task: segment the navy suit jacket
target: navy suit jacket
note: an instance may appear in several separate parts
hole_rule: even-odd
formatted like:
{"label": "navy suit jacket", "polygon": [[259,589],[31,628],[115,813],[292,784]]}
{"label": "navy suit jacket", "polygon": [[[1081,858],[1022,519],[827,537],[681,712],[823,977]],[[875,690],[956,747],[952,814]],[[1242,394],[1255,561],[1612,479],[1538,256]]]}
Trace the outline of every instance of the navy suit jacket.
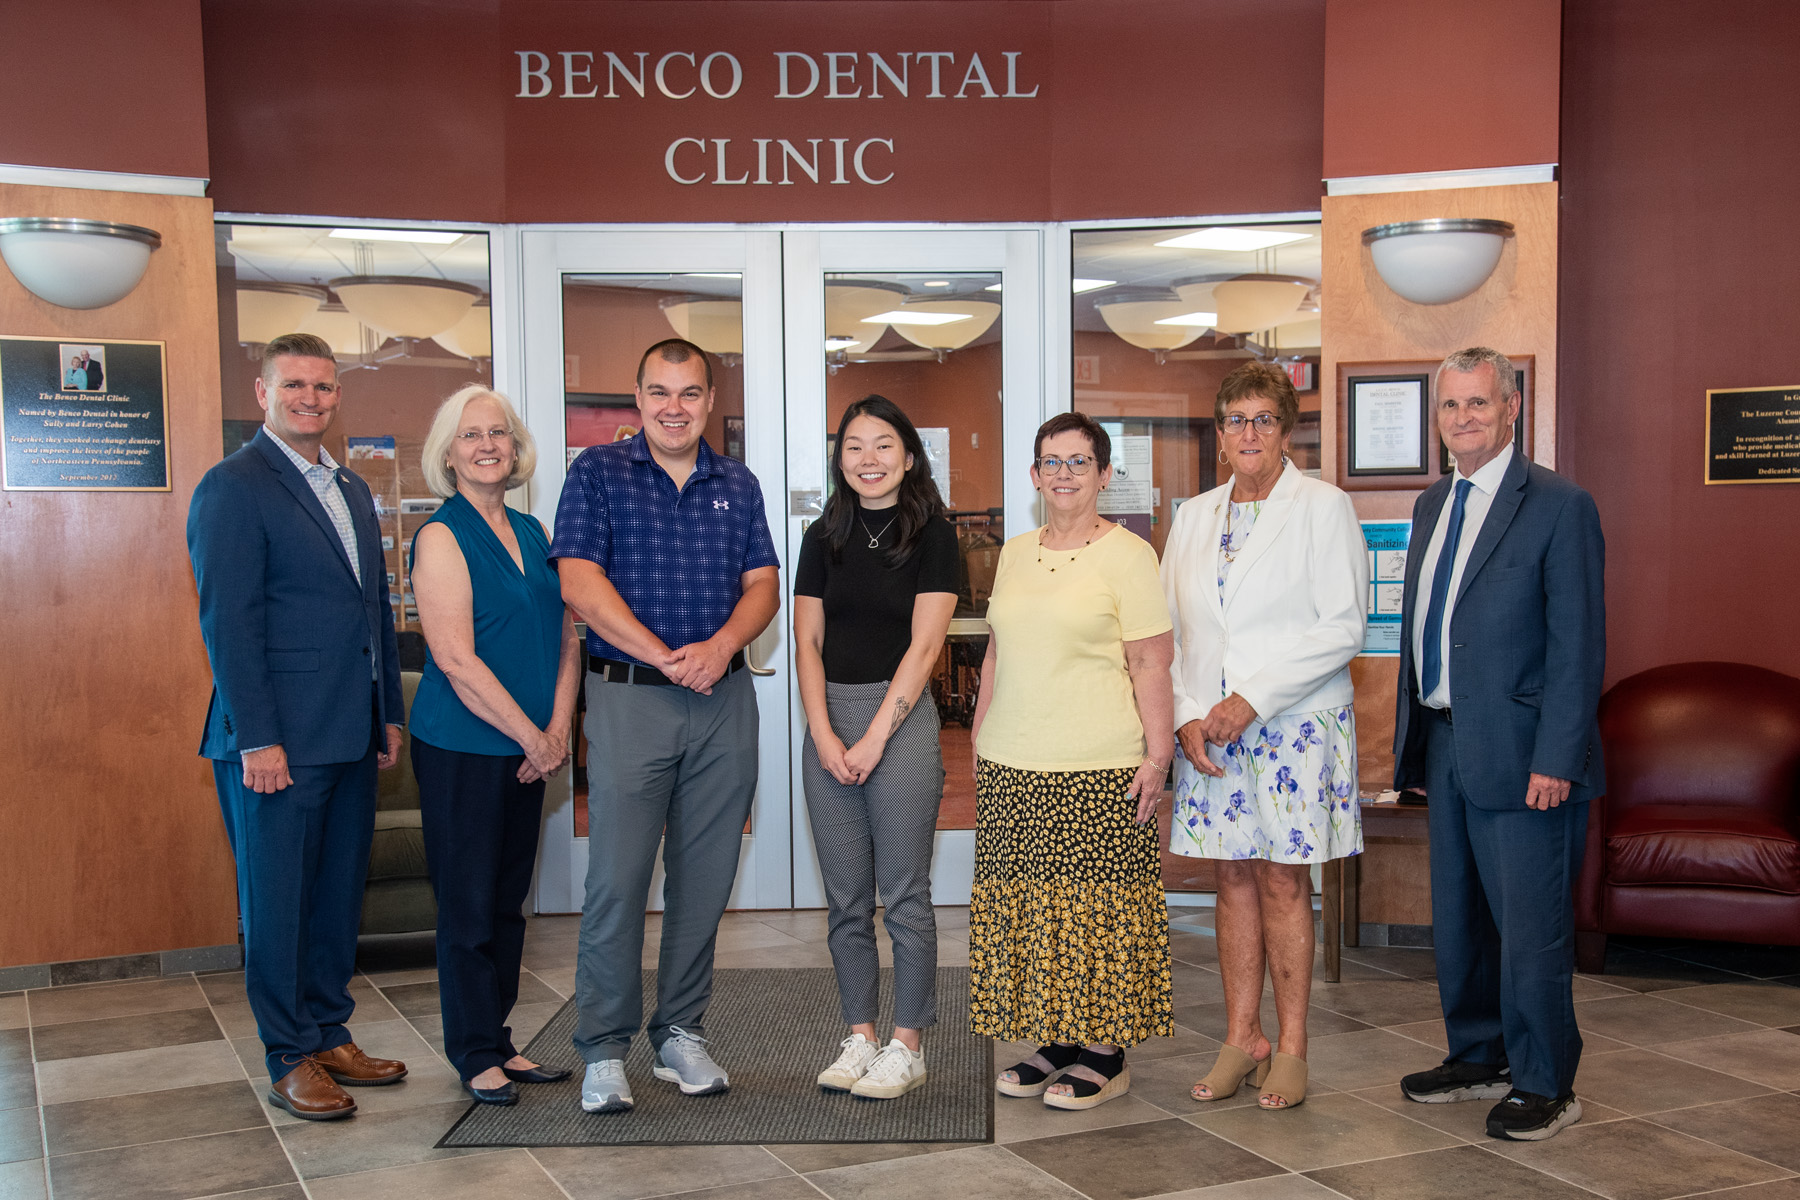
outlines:
{"label": "navy suit jacket", "polygon": [[[1470,803],[1487,810],[1524,809],[1531,772],[1571,780],[1570,802],[1582,802],[1604,791],[1604,768],[1596,718],[1605,660],[1604,545],[1597,509],[1586,491],[1528,459],[1516,449],[1473,546],[1448,616],[1450,635],[1448,666],[1458,774]],[[1413,647],[1414,622],[1424,621],[1433,564],[1422,561],[1455,476],[1446,476],[1426,490],[1415,503],[1405,582],[1395,740],[1395,787],[1422,788],[1426,777],[1423,714]]]}
{"label": "navy suit jacket", "polygon": [[[369,751],[377,724],[405,724],[397,646],[377,518],[368,484],[346,468],[337,477],[353,519],[362,577],[360,589],[331,518],[299,470],[264,429],[250,443],[209,470],[193,494],[186,536],[198,587],[201,630],[215,679],[199,754],[214,760],[239,760],[239,749],[283,745],[290,765],[316,765],[358,761]],[[370,705],[371,659],[375,663],[376,705]]]}

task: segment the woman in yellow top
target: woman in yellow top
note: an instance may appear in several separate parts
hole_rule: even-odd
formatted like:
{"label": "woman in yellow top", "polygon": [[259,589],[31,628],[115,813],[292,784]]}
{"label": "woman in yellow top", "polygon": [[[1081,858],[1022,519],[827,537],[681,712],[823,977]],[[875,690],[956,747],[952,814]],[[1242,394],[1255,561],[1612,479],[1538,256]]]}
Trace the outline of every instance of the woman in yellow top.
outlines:
{"label": "woman in yellow top", "polygon": [[1128,530],[1097,515],[1099,493],[1111,480],[1109,436],[1083,413],[1064,413],[1038,430],[1031,477],[1044,502],[1048,524],[1005,543],[987,612],[990,631],[974,722],[977,789],[976,864],[970,916],[971,1027],[994,1038],[1042,1043],[1035,1055],[1000,1074],[995,1087],[1004,1096],[1038,1096],[1055,1108],[1089,1109],[1129,1090],[1124,1048],[1173,1031],[1169,947],[1155,812],[1173,752],[1172,635],[1153,548]]}

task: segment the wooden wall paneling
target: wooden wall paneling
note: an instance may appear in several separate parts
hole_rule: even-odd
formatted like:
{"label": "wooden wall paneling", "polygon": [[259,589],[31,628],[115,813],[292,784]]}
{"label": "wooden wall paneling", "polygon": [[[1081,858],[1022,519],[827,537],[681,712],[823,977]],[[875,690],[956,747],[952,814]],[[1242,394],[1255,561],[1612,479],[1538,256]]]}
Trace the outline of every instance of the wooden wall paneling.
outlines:
{"label": "wooden wall paneling", "polygon": [[148,339],[165,341],[172,490],[166,493],[0,492],[0,578],[5,578],[8,610],[0,638],[8,685],[0,691],[0,759],[8,770],[0,826],[8,866],[0,875],[0,967],[233,943],[236,939],[235,878],[207,763],[195,755],[210,687],[184,537],[190,495],[202,473],[220,458],[219,352],[211,202],[206,199],[0,185],[0,211],[10,215],[61,215],[127,222],[160,230],[163,240],[137,290],[115,305],[85,312],[59,308],[38,299],[0,269],[0,332],[81,340]]}

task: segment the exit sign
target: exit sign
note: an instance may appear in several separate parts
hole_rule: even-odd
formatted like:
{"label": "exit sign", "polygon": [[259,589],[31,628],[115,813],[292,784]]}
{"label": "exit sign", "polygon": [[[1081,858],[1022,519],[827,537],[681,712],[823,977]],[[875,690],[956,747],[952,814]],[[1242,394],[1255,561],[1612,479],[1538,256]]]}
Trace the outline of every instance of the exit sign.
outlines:
{"label": "exit sign", "polygon": [[1315,364],[1303,361],[1285,364],[1285,368],[1292,384],[1296,390],[1301,392],[1315,390]]}

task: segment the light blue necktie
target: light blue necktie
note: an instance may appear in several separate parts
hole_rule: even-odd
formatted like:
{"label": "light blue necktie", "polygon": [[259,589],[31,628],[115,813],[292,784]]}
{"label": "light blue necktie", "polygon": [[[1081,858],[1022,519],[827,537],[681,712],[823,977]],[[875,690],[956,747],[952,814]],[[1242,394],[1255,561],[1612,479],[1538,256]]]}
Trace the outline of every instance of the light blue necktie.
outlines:
{"label": "light blue necktie", "polygon": [[1463,479],[1456,482],[1454,500],[1446,536],[1435,570],[1423,634],[1422,697],[1429,697],[1439,686],[1443,669],[1441,639],[1451,579],[1464,522],[1466,497],[1472,485],[1469,480]]}

